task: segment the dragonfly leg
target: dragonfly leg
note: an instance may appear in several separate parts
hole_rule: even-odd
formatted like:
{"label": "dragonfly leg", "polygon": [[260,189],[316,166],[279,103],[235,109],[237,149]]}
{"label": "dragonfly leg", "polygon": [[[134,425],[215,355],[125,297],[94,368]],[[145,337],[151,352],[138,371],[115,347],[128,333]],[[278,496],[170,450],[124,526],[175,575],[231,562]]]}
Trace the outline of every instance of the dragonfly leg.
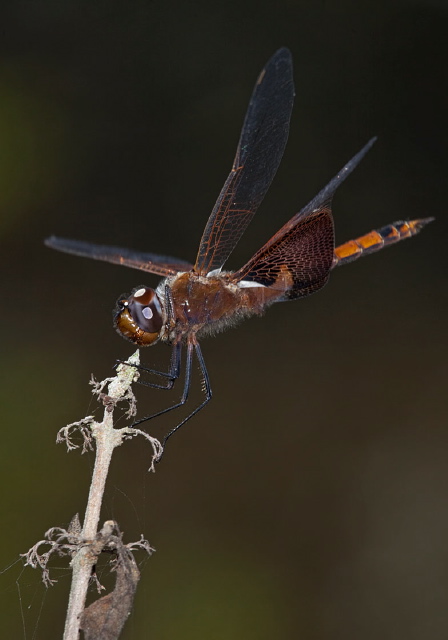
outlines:
{"label": "dragonfly leg", "polygon": [[[181,357],[182,346],[181,342],[178,342],[173,345],[170,362],[169,371],[167,372],[163,372],[151,369],[140,364],[138,365],[134,364],[133,366],[138,370],[151,375],[159,376],[166,379],[166,384],[159,384],[150,382],[143,380],[138,380],[138,384],[152,388],[166,390],[170,390],[173,388],[174,384],[180,375]],[[119,364],[125,362],[120,360],[116,363]]]}
{"label": "dragonfly leg", "polygon": [[148,420],[152,419],[169,412],[182,406],[186,403],[188,398],[191,384],[191,373],[193,357],[193,349],[199,364],[202,380],[202,386],[205,396],[204,400],[175,427],[165,436],[162,442],[163,449],[167,441],[173,434],[204,407],[210,400],[212,396],[212,392],[209,378],[202,352],[199,345],[193,335],[187,345],[187,351],[184,388],[181,399],[177,403],[158,412],[135,421],[131,426],[132,428]]}
{"label": "dragonfly leg", "polygon": [[191,376],[191,369],[193,349],[193,343],[188,343],[187,347],[186,368],[185,377],[184,388],[181,399],[175,404],[151,415],[140,419],[134,422],[131,426],[132,428],[148,420],[150,420],[180,407],[184,405],[188,398],[190,388]]}
{"label": "dragonfly leg", "polygon": [[[202,377],[202,387],[205,397],[201,404],[197,406],[194,410],[166,435],[162,443],[162,447],[164,448],[167,441],[174,433],[203,408],[212,399],[212,392],[209,378],[202,352],[198,343],[194,340],[194,346]],[[191,359],[190,361],[190,368],[191,366]]]}

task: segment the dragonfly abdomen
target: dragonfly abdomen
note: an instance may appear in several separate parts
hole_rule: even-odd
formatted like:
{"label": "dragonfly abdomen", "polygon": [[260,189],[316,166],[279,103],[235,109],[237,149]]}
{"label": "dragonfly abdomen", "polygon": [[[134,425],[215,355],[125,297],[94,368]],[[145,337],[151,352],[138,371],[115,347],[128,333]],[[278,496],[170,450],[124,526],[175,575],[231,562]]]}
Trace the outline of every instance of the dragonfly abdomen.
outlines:
{"label": "dragonfly abdomen", "polygon": [[396,243],[402,240],[416,235],[425,225],[434,220],[433,216],[428,218],[419,219],[408,221],[398,221],[347,242],[335,248],[332,268],[349,263],[356,260],[362,256],[370,254],[380,250],[385,247]]}

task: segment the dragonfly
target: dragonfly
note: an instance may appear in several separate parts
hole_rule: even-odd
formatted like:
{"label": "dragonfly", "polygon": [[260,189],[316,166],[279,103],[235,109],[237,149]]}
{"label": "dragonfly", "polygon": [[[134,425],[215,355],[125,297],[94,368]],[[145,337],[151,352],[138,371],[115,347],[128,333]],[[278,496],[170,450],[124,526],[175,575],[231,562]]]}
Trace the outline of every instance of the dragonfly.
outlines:
{"label": "dragonfly", "polygon": [[172,347],[170,363],[166,372],[139,367],[159,381],[143,383],[153,388],[170,390],[181,375],[182,352],[186,349],[183,391],[180,400],[165,409],[135,421],[135,425],[186,405],[190,391],[192,366],[195,357],[199,365],[204,395],[202,401],[164,437],[163,448],[170,436],[201,410],[211,399],[212,391],[199,340],[253,315],[261,315],[272,303],[303,298],[319,290],[326,284],[333,269],[415,235],[434,218],[426,218],[395,222],[335,247],[332,202],[335,191],[355,168],[375,142],[373,137],[304,208],[297,213],[238,271],[226,271],[223,267],[258,209],[277,171],[287,142],[294,97],[292,58],[288,48],[280,48],[269,60],[257,79],[245,117],[233,165],[205,227],[194,264],[176,258],[52,236],[45,241],[47,246],[68,253],[134,268],[163,278],[156,289],[141,285],[118,300],[114,314],[115,327],[122,336],[140,347],[150,346],[162,341]]}

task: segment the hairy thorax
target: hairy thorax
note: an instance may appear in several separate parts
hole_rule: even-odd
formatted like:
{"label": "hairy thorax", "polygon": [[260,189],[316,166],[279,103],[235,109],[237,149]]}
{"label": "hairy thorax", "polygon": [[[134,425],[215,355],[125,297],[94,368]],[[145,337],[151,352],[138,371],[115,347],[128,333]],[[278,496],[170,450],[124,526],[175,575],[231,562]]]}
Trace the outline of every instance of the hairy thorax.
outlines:
{"label": "hairy thorax", "polygon": [[199,336],[214,333],[234,324],[246,317],[252,315],[259,315],[263,312],[264,308],[278,299],[278,293],[266,287],[251,283],[241,282],[236,284],[231,281],[231,273],[222,273],[218,275],[205,277],[191,272],[186,272],[167,279],[158,288],[159,295],[166,297],[165,291],[168,286],[173,306],[171,323],[162,339],[171,342],[176,335],[194,333]]}

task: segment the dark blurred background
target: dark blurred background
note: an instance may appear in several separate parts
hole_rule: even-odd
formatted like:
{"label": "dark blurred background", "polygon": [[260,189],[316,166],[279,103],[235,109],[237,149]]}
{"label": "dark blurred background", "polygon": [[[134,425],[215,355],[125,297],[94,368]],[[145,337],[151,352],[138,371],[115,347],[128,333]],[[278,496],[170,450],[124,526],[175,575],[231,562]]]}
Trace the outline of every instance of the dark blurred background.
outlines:
{"label": "dark blurred background", "polygon": [[[94,458],[54,445],[57,429],[97,410],[88,386],[91,372],[99,379],[111,375],[113,362],[134,352],[112,329],[111,311],[118,295],[140,284],[157,285],[158,278],[45,249],[42,239],[53,234],[194,259],[202,229],[232,163],[243,117],[256,76],[275,49],[287,45],[293,52],[297,95],[289,142],[280,171],[260,211],[227,267],[238,268],[288,219],[313,196],[373,134],[380,140],[338,193],[333,204],[338,243],[393,221],[434,215],[438,219],[414,239],[336,271],[326,289],[306,300],[272,307],[266,315],[202,343],[214,391],[213,402],[173,439],[155,475],[147,473],[151,451],[143,441],[132,441],[115,453],[102,518],[117,518],[128,542],[144,533],[158,552],[148,561],[141,553],[142,576],[135,607],[122,638],[132,639],[218,638],[323,640],[448,638],[448,426],[446,418],[447,303],[447,229],[445,206],[447,107],[446,74],[448,8],[445,1],[237,2],[3,2],[0,9],[0,215],[2,291],[2,521],[1,636],[7,638],[61,638],[70,577],[66,558],[53,563],[58,584],[46,592],[37,571],[12,563],[52,526],[66,526],[75,512],[83,513]],[[174,397],[139,388],[139,415],[172,402]],[[166,367],[170,350],[162,345],[141,352],[147,366]],[[177,418],[172,415],[146,427],[161,437]]]}

